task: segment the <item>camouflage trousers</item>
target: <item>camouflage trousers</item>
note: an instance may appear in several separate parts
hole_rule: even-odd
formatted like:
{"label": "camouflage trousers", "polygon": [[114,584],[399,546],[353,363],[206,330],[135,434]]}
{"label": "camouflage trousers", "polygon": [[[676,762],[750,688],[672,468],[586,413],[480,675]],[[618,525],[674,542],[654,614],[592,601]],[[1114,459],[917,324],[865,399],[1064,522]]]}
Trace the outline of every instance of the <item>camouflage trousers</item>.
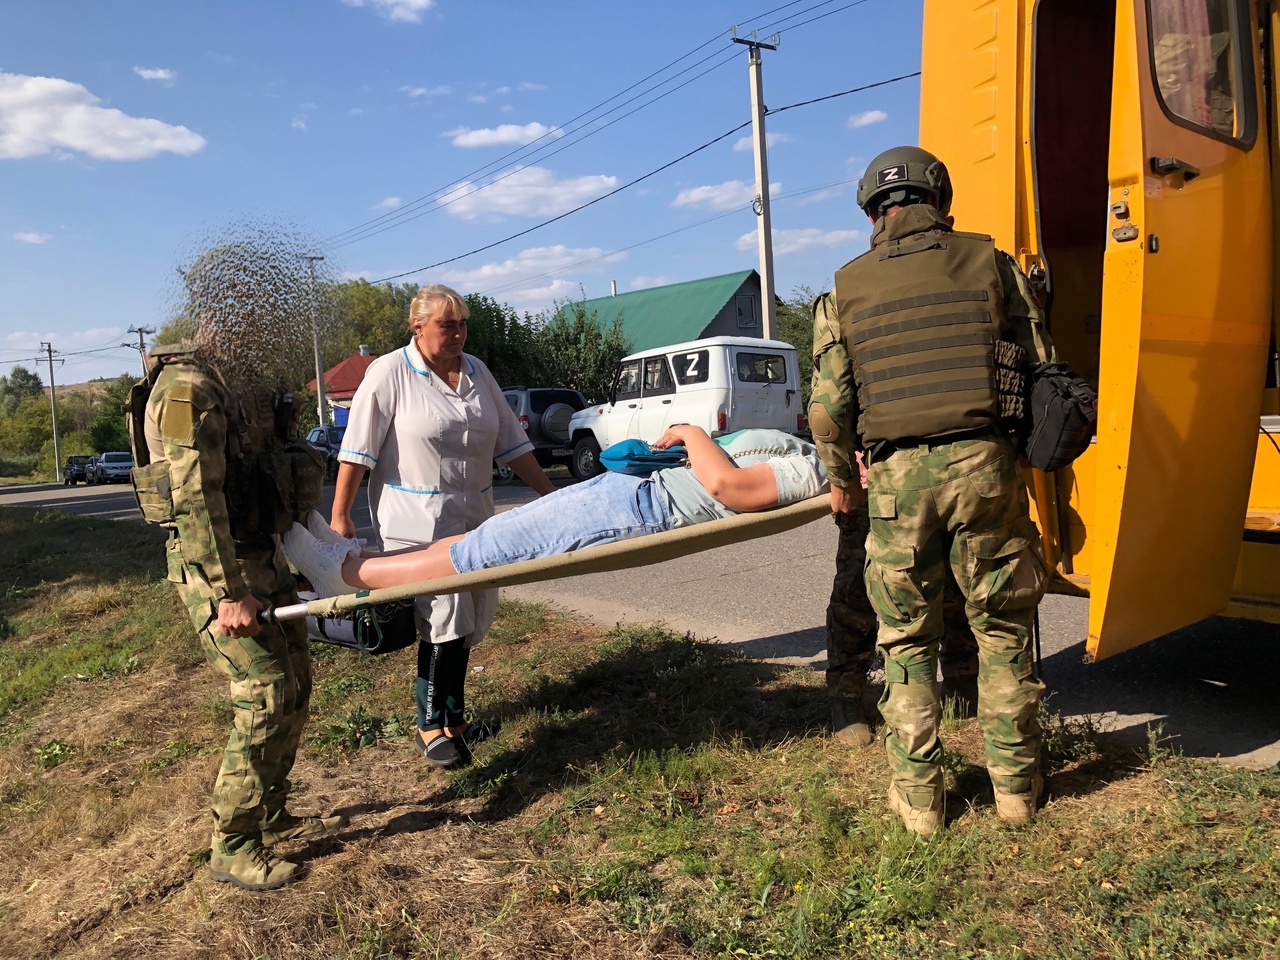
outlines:
{"label": "camouflage trousers", "polygon": [[[865,507],[850,513],[832,514],[838,530],[836,570],[826,616],[826,636],[827,654],[826,685],[829,699],[860,700],[864,695],[867,677],[874,662],[878,621],[865,587],[866,543],[870,527],[869,515]],[[944,679],[978,676],[979,670],[977,644],[970,629],[964,598],[950,577],[944,593],[943,612],[944,633],[940,651],[941,672]]]}
{"label": "camouflage trousers", "polygon": [[[218,605],[201,569],[181,562],[181,542],[172,535],[169,542],[169,573],[199,635],[208,662],[229,681],[234,722],[211,798],[215,833],[229,835],[228,842],[234,847],[236,838],[260,835],[262,820],[284,809],[291,786],[288,776],[294,764],[308,709],[311,686],[311,663],[304,620],[264,626],[256,637],[234,639],[219,632],[216,622]],[[242,573],[254,596],[270,606],[298,603],[294,579],[273,537],[237,543]]]}
{"label": "camouflage trousers", "polygon": [[901,448],[870,466],[868,488],[870,523],[866,589],[881,622],[877,641],[885,657],[886,687],[879,705],[887,727],[886,748],[895,786],[914,808],[927,808],[942,785],[939,700],[936,679],[938,642],[942,634],[942,597],[950,571],[965,599],[967,616],[980,653],[978,718],[984,737],[987,765],[994,787],[1006,793],[1026,793],[1039,764],[1040,732],[1037,715],[1043,685],[1034,672],[1031,631],[1034,612],[1048,581],[1037,532],[1029,517],[1029,502],[1012,445],[995,437]]}

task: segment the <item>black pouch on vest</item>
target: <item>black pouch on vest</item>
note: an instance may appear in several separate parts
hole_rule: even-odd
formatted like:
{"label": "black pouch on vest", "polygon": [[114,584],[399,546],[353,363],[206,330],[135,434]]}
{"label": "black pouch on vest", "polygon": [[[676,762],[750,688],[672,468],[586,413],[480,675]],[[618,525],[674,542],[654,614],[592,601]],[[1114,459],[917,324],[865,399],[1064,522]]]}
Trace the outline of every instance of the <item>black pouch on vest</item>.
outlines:
{"label": "black pouch on vest", "polygon": [[1097,415],[1097,393],[1093,387],[1076,375],[1064,363],[1039,364],[1032,372],[1031,399],[1031,428],[1025,444],[1024,453],[1032,467],[1045,472],[1051,472],[1067,466],[1086,450],[1096,433]]}
{"label": "black pouch on vest", "polygon": [[325,463],[324,455],[311,444],[302,440],[294,440],[285,445],[285,455],[289,461],[291,481],[291,508],[294,519],[305,523],[306,514],[318,508],[321,502]]}
{"label": "black pouch on vest", "polygon": [[360,607],[350,613],[332,617],[307,617],[308,633],[312,640],[359,651],[371,655],[382,655],[402,649],[416,643],[419,639],[414,614],[414,603],[410,600]]}

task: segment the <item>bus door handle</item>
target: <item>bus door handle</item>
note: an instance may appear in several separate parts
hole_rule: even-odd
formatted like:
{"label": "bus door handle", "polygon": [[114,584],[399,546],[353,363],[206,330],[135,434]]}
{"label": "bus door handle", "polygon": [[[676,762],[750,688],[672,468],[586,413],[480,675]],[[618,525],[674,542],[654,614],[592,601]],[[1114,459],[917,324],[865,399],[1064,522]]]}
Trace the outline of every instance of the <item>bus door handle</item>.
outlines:
{"label": "bus door handle", "polygon": [[1177,174],[1181,174],[1184,183],[1189,182],[1202,174],[1200,168],[1188,162],[1175,157],[1152,157],[1149,162],[1153,172],[1161,176],[1167,176]]}

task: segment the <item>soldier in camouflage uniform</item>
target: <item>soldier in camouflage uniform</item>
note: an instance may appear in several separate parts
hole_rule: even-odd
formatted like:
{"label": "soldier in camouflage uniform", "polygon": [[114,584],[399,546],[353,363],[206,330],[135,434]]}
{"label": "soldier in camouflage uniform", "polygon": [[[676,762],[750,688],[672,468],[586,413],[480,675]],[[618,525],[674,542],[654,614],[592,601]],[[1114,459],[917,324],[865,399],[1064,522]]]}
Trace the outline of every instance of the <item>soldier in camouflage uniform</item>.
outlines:
{"label": "soldier in camouflage uniform", "polygon": [[206,339],[203,345],[186,342],[152,349],[147,378],[135,387],[127,407],[135,460],[134,487],[145,519],[167,529],[167,572],[188,612],[210,665],[229,682],[235,721],[212,795],[213,832],[210,877],[251,890],[273,889],[300,877],[299,865],[272,855],[268,848],[282,841],[325,836],[346,825],[343,817],[297,817],[287,810],[291,771],[308,713],[312,668],[303,621],[260,625],[256,615],[265,607],[298,603],[295,583],[277,536],[317,502],[324,461],[297,443],[291,398],[269,387],[244,382],[229,386]]}
{"label": "soldier in camouflage uniform", "polygon": [[[1038,708],[1043,686],[1034,672],[1030,625],[1048,579],[1013,443],[1006,429],[1004,392],[1024,392],[1028,357],[1039,363],[1054,359],[1040,309],[1017,265],[985,236],[955,232],[948,217],[952,188],[944,165],[933,154],[901,146],[874,159],[859,185],[858,202],[874,223],[871,251],[837,271],[835,289],[841,336],[853,366],[843,390],[854,410],[855,433],[842,437],[840,423],[825,419],[821,405],[810,409],[815,437],[848,453],[863,449],[868,459],[867,593],[880,621],[878,644],[885,658],[886,686],[879,706],[887,727],[886,748],[892,771],[888,802],[909,829],[926,838],[944,826],[937,664],[943,594],[949,571],[961,590],[980,656],[978,712],[999,818],[1019,824],[1032,818],[1042,789]],[[861,501],[862,489],[832,486],[833,509],[838,513]]]}
{"label": "soldier in camouflage uniform", "polygon": [[[864,501],[860,506],[831,515],[838,529],[836,568],[826,618],[827,671],[826,682],[834,735],[857,747],[868,746],[873,740],[865,703],[865,686],[875,655],[877,619],[865,589],[866,541],[871,525]],[[834,295],[828,291],[813,301],[814,337],[811,403],[822,406],[820,419],[841,425],[841,436],[852,436],[852,366],[840,334]],[[964,599],[952,579],[944,593],[943,614],[944,634],[940,652],[943,700],[951,699],[959,716],[972,716],[977,700],[978,652],[965,610]],[[814,436],[833,487],[864,486],[866,473],[860,452],[852,463],[846,450]]]}

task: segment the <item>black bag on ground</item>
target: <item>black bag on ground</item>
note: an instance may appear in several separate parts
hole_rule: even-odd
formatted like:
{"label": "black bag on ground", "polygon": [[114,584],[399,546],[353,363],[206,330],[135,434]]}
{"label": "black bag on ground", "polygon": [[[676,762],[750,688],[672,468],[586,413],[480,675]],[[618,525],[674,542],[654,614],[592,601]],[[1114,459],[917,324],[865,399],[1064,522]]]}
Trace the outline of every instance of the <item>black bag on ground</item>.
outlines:
{"label": "black bag on ground", "polygon": [[347,614],[330,617],[317,617],[308,615],[306,619],[309,638],[314,641],[344,647],[373,655],[387,654],[404,648],[418,642],[418,635],[414,615],[414,604],[411,600],[360,607]]}
{"label": "black bag on ground", "polygon": [[1050,473],[1069,465],[1086,450],[1096,433],[1097,415],[1097,391],[1062,363],[1041,363],[1032,372],[1030,413],[1031,427],[1022,451],[1033,468]]}

